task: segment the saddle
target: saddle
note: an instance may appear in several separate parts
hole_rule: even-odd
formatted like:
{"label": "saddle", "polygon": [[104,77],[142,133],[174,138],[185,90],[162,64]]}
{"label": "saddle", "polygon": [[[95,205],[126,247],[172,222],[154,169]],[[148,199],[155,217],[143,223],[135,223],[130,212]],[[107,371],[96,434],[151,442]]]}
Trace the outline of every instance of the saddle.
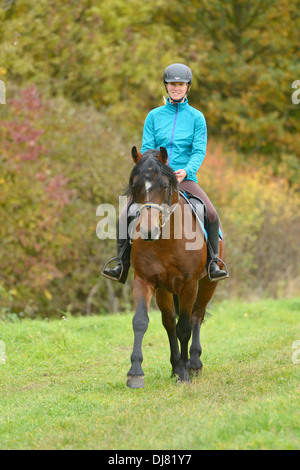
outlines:
{"label": "saddle", "polygon": [[[203,200],[197,196],[183,190],[179,189],[179,193],[183,198],[189,205],[192,211],[195,216],[198,223],[203,232],[206,241],[207,243],[208,237],[206,228],[208,224],[207,208]],[[219,231],[219,239],[223,240],[223,235],[220,228]]]}
{"label": "saddle", "polygon": [[207,226],[207,209],[205,203],[199,197],[187,192],[180,189],[179,192],[180,196],[188,203],[192,211],[195,216],[198,223],[204,235],[206,242],[208,237],[207,232],[205,227]]}

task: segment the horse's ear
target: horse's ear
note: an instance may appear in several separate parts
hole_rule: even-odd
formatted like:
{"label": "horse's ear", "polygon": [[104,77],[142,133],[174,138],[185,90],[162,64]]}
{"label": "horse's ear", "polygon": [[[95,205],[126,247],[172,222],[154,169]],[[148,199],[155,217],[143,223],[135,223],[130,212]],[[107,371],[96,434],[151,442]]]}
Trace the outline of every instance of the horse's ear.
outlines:
{"label": "horse's ear", "polygon": [[160,147],[160,152],[157,158],[163,163],[166,164],[168,160],[168,154],[166,148],[162,147]]}
{"label": "horse's ear", "polygon": [[141,160],[142,156],[142,154],[137,150],[136,146],[133,146],[131,151],[132,157],[135,164],[139,162]]}

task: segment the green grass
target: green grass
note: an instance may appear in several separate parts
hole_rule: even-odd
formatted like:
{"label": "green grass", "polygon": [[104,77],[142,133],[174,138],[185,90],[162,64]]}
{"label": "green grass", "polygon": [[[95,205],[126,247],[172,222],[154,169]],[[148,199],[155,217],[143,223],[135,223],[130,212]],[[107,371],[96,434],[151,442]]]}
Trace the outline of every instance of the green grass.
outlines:
{"label": "green grass", "polygon": [[202,375],[189,384],[180,385],[170,378],[169,348],[166,334],[158,312],[151,312],[149,327],[143,342],[145,389],[135,390],[126,388],[126,374],[129,369],[133,336],[131,322],[132,314],[70,318],[59,320],[25,320],[18,322],[1,322],[0,339],[5,343],[7,359],[5,364],[0,364],[0,449],[150,449],[154,450],[213,449],[300,449],[299,391],[300,366],[292,363],[293,342],[300,339],[299,319],[300,299],[286,300],[268,300],[251,303],[224,302],[210,306],[211,315],[203,325],[201,333],[204,369]]}

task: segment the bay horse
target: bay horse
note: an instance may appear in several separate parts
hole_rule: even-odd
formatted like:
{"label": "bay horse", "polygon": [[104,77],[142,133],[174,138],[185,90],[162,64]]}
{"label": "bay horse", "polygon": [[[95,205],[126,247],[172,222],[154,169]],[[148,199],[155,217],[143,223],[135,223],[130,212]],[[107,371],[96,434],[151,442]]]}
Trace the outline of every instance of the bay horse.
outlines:
{"label": "bay horse", "polygon": [[[199,374],[202,367],[200,337],[200,328],[204,318],[207,305],[212,297],[218,282],[209,280],[206,272],[207,254],[207,247],[204,234],[191,211],[185,198],[180,195],[176,176],[167,163],[168,159],[167,150],[163,147],[158,150],[149,150],[142,155],[134,146],[131,153],[135,165],[131,173],[127,193],[133,202],[138,204],[140,214],[136,224],[132,244],[132,262],[134,269],[133,294],[135,313],[133,318],[134,344],[131,356],[131,367],[127,375],[127,385],[132,388],[142,388],[144,384],[144,373],[141,365],[143,360],[142,343],[149,321],[148,313],[152,297],[155,291],[157,305],[161,311],[163,324],[167,332],[170,346],[172,373],[181,382],[191,382],[190,373]],[[219,252],[222,259],[224,254],[224,239],[220,241]],[[188,352],[188,344],[192,334],[190,350]],[[168,235],[162,237],[164,231]]]}

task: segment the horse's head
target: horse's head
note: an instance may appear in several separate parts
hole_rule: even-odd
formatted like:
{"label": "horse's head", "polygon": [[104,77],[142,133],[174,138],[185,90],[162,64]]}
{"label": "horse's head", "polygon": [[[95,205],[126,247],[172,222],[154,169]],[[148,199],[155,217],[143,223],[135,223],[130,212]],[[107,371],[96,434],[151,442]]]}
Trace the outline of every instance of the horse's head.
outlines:
{"label": "horse's head", "polygon": [[140,205],[140,234],[143,239],[152,241],[159,240],[161,233],[161,229],[169,220],[178,202],[178,185],[176,177],[173,171],[167,163],[168,159],[167,150],[163,147],[158,150],[148,150],[142,155],[134,146],[132,149],[132,157],[135,165],[130,176],[129,182],[128,193],[131,196],[132,200]]}

